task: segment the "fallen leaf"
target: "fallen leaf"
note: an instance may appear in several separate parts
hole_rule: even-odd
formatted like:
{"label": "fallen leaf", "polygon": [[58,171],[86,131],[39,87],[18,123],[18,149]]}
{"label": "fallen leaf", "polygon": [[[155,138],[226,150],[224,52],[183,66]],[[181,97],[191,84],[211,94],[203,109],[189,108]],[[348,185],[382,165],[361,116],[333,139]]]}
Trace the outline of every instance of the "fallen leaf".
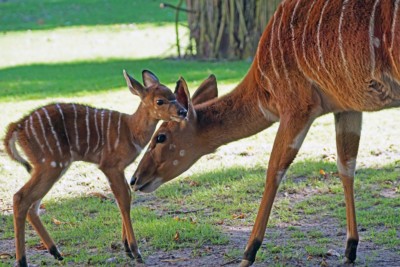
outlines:
{"label": "fallen leaf", "polygon": [[0,253],[0,259],[10,259],[14,257],[10,254],[8,253],[7,253]]}
{"label": "fallen leaf", "polygon": [[174,241],[178,241],[180,239],[180,235],[178,231],[177,230],[174,236]]}
{"label": "fallen leaf", "polygon": [[310,254],[307,258],[308,261],[312,259],[313,259],[313,258]]}
{"label": "fallen leaf", "polygon": [[325,176],[326,174],[324,170],[322,169],[319,170],[320,175],[321,175]]}
{"label": "fallen leaf", "polygon": [[35,249],[38,250],[47,250],[47,249],[43,243],[41,241],[41,243],[34,246]]}
{"label": "fallen leaf", "polygon": [[240,214],[233,214],[232,217],[234,219],[244,219],[245,217],[246,216],[242,213]]}
{"label": "fallen leaf", "polygon": [[97,197],[101,199],[102,200],[107,200],[110,198],[105,195],[101,193],[97,192],[91,192],[86,195],[90,196]]}
{"label": "fallen leaf", "polygon": [[189,186],[194,187],[200,186],[199,185],[199,183],[195,181],[190,181]]}
{"label": "fallen leaf", "polygon": [[221,220],[216,222],[217,225],[223,225],[224,224],[224,220],[223,219]]}
{"label": "fallen leaf", "polygon": [[328,256],[333,256],[340,257],[340,254],[336,251],[332,249],[329,249],[326,254]]}
{"label": "fallen leaf", "polygon": [[194,218],[190,217],[189,216],[189,220],[191,224],[196,224],[197,223]]}
{"label": "fallen leaf", "polygon": [[54,218],[52,218],[52,222],[57,225],[60,225],[64,223]]}

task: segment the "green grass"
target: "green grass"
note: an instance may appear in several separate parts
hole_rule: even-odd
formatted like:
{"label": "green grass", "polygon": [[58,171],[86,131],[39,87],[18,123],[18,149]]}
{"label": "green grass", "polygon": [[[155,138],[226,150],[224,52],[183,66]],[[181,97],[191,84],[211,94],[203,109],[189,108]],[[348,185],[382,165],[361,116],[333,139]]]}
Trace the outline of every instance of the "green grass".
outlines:
{"label": "green grass", "polygon": [[[0,32],[8,31],[27,30],[52,29],[60,27],[83,26],[111,25],[114,24],[146,24],[159,25],[167,23],[173,23],[175,20],[175,11],[171,9],[162,9],[159,7],[161,2],[168,2],[176,5],[176,1],[169,0],[165,1],[152,0],[146,1],[118,0],[85,0],[81,1],[59,0],[44,0],[40,1],[32,0],[15,0],[13,1],[0,1]],[[180,12],[180,21],[186,21],[186,13]]]}
{"label": "green grass", "polygon": [[[111,200],[102,200],[96,197],[78,197],[70,199],[62,199],[45,202],[46,212],[41,218],[54,240],[59,244],[62,251],[66,256],[65,261],[78,263],[87,262],[91,259],[91,264],[100,264],[113,257],[116,252],[120,254],[119,260],[123,262],[129,262],[129,258],[124,258],[121,241],[121,220],[117,205]],[[177,220],[170,216],[158,216],[146,206],[137,206],[132,209],[133,227],[141,249],[145,246],[154,250],[158,249],[169,250],[188,247],[199,248],[206,244],[226,244],[227,238],[214,227],[203,222],[193,222],[186,220]],[[27,250],[33,250],[40,243],[40,239],[30,226],[26,230],[27,242]],[[4,222],[5,233],[1,233],[1,239],[12,238],[12,217],[0,215],[0,221]],[[142,249],[144,256],[148,256],[151,251]],[[60,224],[54,224],[53,219],[59,220]],[[179,231],[179,239],[175,238],[175,233]],[[112,247],[118,247],[118,251],[113,251]],[[50,266],[53,259],[48,258]]]}
{"label": "green grass", "polygon": [[159,77],[160,81],[171,86],[172,90],[175,82],[182,76],[189,82],[189,86],[193,89],[198,85],[212,73],[217,76],[218,83],[224,84],[238,82],[241,76],[249,68],[249,63],[241,61],[233,62],[207,62],[189,61],[167,60],[152,58],[154,59],[139,59],[133,60],[113,59],[90,62],[81,62],[50,64],[41,64],[6,68],[0,70],[0,101],[18,101],[30,99],[40,99],[47,98],[89,95],[95,93],[113,90],[121,90],[121,86],[125,88],[125,82],[122,75],[122,70],[125,69],[135,77],[141,81],[140,73],[142,69],[148,69],[152,71]]}
{"label": "green grass", "polygon": [[[2,113],[0,123],[0,136],[3,137],[7,124],[18,119],[34,108],[53,101],[78,102],[125,112],[132,112],[140,101],[126,89],[121,70],[126,69],[140,81],[140,70],[149,69],[155,72],[163,83],[173,88],[176,80],[182,75],[188,82],[192,92],[211,72],[217,76],[220,95],[231,89],[245,75],[250,62],[205,62],[165,59],[174,55],[173,11],[158,9],[159,1],[69,1],[65,0],[25,1],[0,1],[0,31],[7,32],[0,35],[0,102]],[[147,259],[156,253],[178,253],[186,248],[193,250],[191,257],[202,257],[208,253],[205,247],[223,245],[225,261],[241,258],[245,244],[256,215],[265,183],[265,171],[277,129],[276,125],[253,136],[221,147],[215,153],[205,156],[179,178],[163,186],[153,194],[134,194],[132,209],[133,226],[142,252]],[[257,256],[257,263],[270,266],[321,265],[329,248],[343,254],[346,224],[343,190],[336,168],[335,136],[332,115],[316,119],[295,162],[288,171],[287,177],[282,183],[272,211],[264,242]],[[75,163],[43,200],[46,208],[42,220],[65,256],[64,265],[107,265],[106,260],[115,257],[115,267],[132,263],[124,254],[121,242],[121,221],[119,212],[103,174],[90,164]],[[397,217],[400,206],[400,142],[398,130],[399,109],[365,114],[355,185],[357,219],[364,250],[359,259],[360,265],[373,266],[382,258],[381,252],[389,253],[391,259],[398,259],[400,223]],[[0,146],[0,252],[15,253],[10,245],[14,236],[11,212],[13,195],[29,178],[22,166],[10,161]],[[52,266],[56,263],[48,254],[34,253],[29,258],[30,263]],[[35,252],[40,240],[32,228],[27,226],[27,252]],[[97,191],[111,197],[104,201],[86,194]],[[127,179],[134,172],[138,160],[125,171]],[[0,266],[13,264],[14,259],[0,259]],[[232,241],[230,229],[234,229],[240,242]],[[342,259],[334,259],[328,265],[339,265]],[[52,222],[53,217],[63,223],[57,225]],[[379,253],[372,252],[376,247],[381,249]],[[173,239],[178,231],[179,240]],[[327,175],[320,175],[322,169]]]}

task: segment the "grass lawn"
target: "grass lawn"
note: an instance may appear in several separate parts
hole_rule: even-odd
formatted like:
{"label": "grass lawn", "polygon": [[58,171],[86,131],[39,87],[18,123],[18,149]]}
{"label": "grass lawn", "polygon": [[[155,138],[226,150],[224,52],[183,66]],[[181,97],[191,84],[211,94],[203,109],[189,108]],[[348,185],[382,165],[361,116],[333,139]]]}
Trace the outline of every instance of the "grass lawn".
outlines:
{"label": "grass lawn", "polygon": [[[174,47],[173,10],[159,10],[159,1],[45,1],[0,1],[0,86],[0,138],[4,137],[6,126],[40,105],[58,101],[83,103],[130,113],[136,109],[139,99],[129,93],[122,76],[122,69],[126,69],[138,79],[142,69],[150,69],[156,73],[162,82],[173,88],[180,74],[187,80],[192,91],[212,72],[217,76],[220,95],[229,91],[245,74],[251,62],[214,62],[180,61],[168,58],[175,53]],[[142,252],[148,265],[177,266],[235,266],[235,260],[241,256],[255,218],[265,181],[265,172],[278,124],[251,137],[220,147],[215,153],[205,156],[179,178],[163,186],[152,194],[134,193],[132,208],[133,226]],[[346,236],[345,213],[343,192],[336,166],[335,136],[332,115],[326,115],[315,121],[295,162],[282,183],[274,206],[264,242],[257,256],[256,266],[335,266],[342,263]],[[355,186],[358,225],[361,238],[358,261],[358,266],[395,266],[400,260],[400,220],[400,141],[398,128],[399,108],[373,113],[365,113]],[[117,206],[104,176],[94,165],[76,162],[44,199],[41,218],[65,257],[61,265],[118,266],[132,264],[125,255],[120,241],[121,221]],[[30,178],[23,167],[11,161],[0,145],[0,267],[13,264],[15,255],[13,239],[12,195]],[[53,266],[56,261],[44,250],[36,233],[29,224],[26,231],[27,250],[29,263]],[[126,177],[130,179],[140,159],[126,169]],[[340,256],[327,256],[329,250],[337,252]]]}

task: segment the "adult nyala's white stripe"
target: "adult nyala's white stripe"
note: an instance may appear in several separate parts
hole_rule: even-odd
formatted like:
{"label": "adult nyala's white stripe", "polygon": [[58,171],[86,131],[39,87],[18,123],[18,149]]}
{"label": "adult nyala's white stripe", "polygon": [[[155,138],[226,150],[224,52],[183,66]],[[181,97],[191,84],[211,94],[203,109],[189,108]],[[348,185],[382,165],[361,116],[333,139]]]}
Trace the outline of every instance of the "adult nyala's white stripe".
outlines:
{"label": "adult nyala's white stripe", "polygon": [[93,152],[96,151],[99,146],[100,142],[100,134],[98,126],[97,118],[97,114],[98,110],[96,109],[94,109],[94,122],[97,135],[97,143],[93,150]]}
{"label": "adult nyala's white stripe", "polygon": [[117,136],[114,147],[116,149],[118,147],[120,138],[120,133],[121,121],[122,113],[119,113],[118,121],[117,132]]}
{"label": "adult nyala's white stripe", "polygon": [[278,117],[271,112],[266,108],[264,108],[259,98],[258,100],[258,106],[260,111],[267,121],[268,122],[275,122],[279,121],[279,117]]}
{"label": "adult nyala's white stripe", "polygon": [[273,20],[271,33],[270,44],[270,48],[269,50],[270,54],[271,64],[275,74],[278,79],[280,78],[279,72],[277,70],[274,59],[273,48],[274,36],[276,20],[276,12],[273,17]]}
{"label": "adult nyala's white stripe", "polygon": [[303,58],[307,66],[311,71],[318,81],[321,81],[321,79],[317,73],[312,67],[307,58],[306,53],[306,35],[308,23],[310,16],[312,10],[317,0],[314,0],[309,9],[307,15],[303,31],[302,38],[302,42]]}
{"label": "adult nyala's white stripe", "polygon": [[341,11],[340,20],[339,18],[338,35],[338,40],[339,48],[343,65],[347,76],[349,79],[350,80],[352,79],[348,67],[348,63],[346,59],[344,50],[343,45],[343,40],[342,29],[344,18],[345,11],[348,4],[348,0],[344,0]]}
{"label": "adult nyala's white stripe", "polygon": [[258,62],[257,66],[259,71],[262,76],[263,77],[267,80],[268,86],[269,87],[264,86],[263,82],[262,84],[263,88],[275,95],[275,93],[273,89],[271,81],[268,76],[264,73],[260,66],[259,60],[258,58]]}
{"label": "adult nyala's white stripe", "polygon": [[307,75],[301,65],[300,62],[296,47],[295,38],[294,19],[297,12],[297,10],[301,1],[302,0],[299,0],[296,4],[293,11],[291,18],[290,25],[292,36],[292,44],[295,57],[296,61],[296,63],[299,69],[308,80],[311,81],[311,80]]}
{"label": "adult nyala's white stripe", "polygon": [[[395,5],[393,16],[392,20],[393,18],[391,29],[391,44],[389,50],[390,55],[393,61],[393,65],[398,73],[399,73],[399,71],[396,64],[393,53],[393,49],[395,40],[396,30],[395,32],[396,26],[397,18],[399,7],[400,0],[396,0]],[[400,60],[399,58],[398,60]]]}
{"label": "adult nyala's white stripe", "polygon": [[86,106],[86,115],[85,120],[86,124],[87,140],[86,138],[87,144],[87,148],[84,154],[84,158],[86,156],[89,151],[90,147],[90,130],[89,119],[90,111],[88,106]]}
{"label": "adult nyala's white stripe", "polygon": [[394,8],[392,21],[391,32],[391,43],[390,50],[392,51],[393,49],[395,37],[395,33],[397,18],[399,7],[400,0],[396,0],[395,4],[395,8]]}
{"label": "adult nyala's white stripe", "polygon": [[[320,17],[317,28],[317,45],[319,61],[320,61],[322,67],[333,82],[334,80],[326,67],[326,66],[322,49],[321,45],[321,41],[320,37],[321,27],[325,11],[329,3],[329,0],[326,0],[326,1],[321,11]],[[319,65],[318,68],[319,70]]]}
{"label": "adult nyala's white stripe", "polygon": [[40,124],[43,136],[44,139],[47,147],[50,152],[53,156],[54,153],[53,150],[50,145],[47,138],[46,133],[42,119],[38,111],[35,111],[36,116],[38,117],[39,123]]}
{"label": "adult nyala's white stripe", "polygon": [[104,136],[104,122],[105,114],[105,110],[102,110],[101,113],[101,133],[102,139],[101,137],[102,141],[102,147],[104,147],[104,142],[105,144],[104,139],[105,139]]}
{"label": "adult nyala's white stripe", "polygon": [[64,131],[68,144],[71,150],[71,146],[69,136],[67,130],[66,124],[65,121],[64,114],[60,105],[57,102],[56,107],[58,110],[61,116],[62,121],[63,123]]}
{"label": "adult nyala's white stripe", "polygon": [[108,124],[107,127],[107,146],[109,151],[111,150],[110,137],[110,130],[111,122],[112,114],[112,110],[109,110]]}
{"label": "adult nyala's white stripe", "polygon": [[31,137],[29,131],[29,119],[28,117],[25,121],[25,125],[24,129],[28,139],[32,138]]}
{"label": "adult nyala's white stripe", "polygon": [[49,124],[51,131],[56,142],[57,147],[59,152],[59,155],[62,156],[62,151],[58,137],[56,132],[53,126],[51,119],[47,110],[43,106],[42,109],[44,112]]}
{"label": "adult nyala's white stripe", "polygon": [[375,69],[376,65],[375,50],[374,44],[375,38],[374,34],[375,24],[375,18],[376,8],[380,1],[381,0],[376,0],[373,6],[373,8],[371,14],[369,26],[369,43],[370,51],[371,69],[371,73],[372,79],[375,75]]}
{"label": "adult nyala's white stripe", "polygon": [[37,143],[40,147],[42,152],[44,153],[45,152],[44,150],[44,146],[40,141],[37,134],[33,124],[33,117],[31,114],[29,118],[30,123],[30,127],[33,135]]}
{"label": "adult nyala's white stripe", "polygon": [[268,92],[269,90],[273,95],[274,93],[272,86],[271,81],[269,78],[262,69],[260,65],[260,49],[261,45],[259,44],[257,48],[256,54],[257,62],[257,67],[262,77],[266,79],[268,84],[268,87],[264,86],[264,83],[261,83],[261,84],[265,90],[266,88]]}
{"label": "adult nyala's white stripe", "polygon": [[285,12],[284,6],[284,2],[282,5],[282,13],[280,17],[280,20],[278,30],[278,42],[280,53],[281,53],[282,67],[284,71],[285,77],[289,87],[290,92],[291,91],[293,91],[291,81],[289,77],[289,73],[286,67],[286,65],[284,57],[285,53],[284,53],[281,41],[282,22],[283,19],[282,18],[284,15],[284,10]]}
{"label": "adult nyala's white stripe", "polygon": [[75,104],[72,104],[72,105],[74,112],[74,120],[75,136],[75,141],[77,150],[80,151],[79,139],[79,135],[77,123],[77,110]]}

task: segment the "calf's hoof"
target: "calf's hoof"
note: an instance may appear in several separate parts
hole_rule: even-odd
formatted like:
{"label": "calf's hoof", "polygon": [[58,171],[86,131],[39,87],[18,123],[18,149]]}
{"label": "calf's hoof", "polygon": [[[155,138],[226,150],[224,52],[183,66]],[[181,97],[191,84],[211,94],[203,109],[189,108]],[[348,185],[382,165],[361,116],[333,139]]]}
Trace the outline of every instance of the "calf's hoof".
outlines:
{"label": "calf's hoof", "polygon": [[64,260],[63,259],[63,258],[60,253],[55,246],[53,246],[49,249],[49,253],[54,256],[54,258],[60,261]]}

